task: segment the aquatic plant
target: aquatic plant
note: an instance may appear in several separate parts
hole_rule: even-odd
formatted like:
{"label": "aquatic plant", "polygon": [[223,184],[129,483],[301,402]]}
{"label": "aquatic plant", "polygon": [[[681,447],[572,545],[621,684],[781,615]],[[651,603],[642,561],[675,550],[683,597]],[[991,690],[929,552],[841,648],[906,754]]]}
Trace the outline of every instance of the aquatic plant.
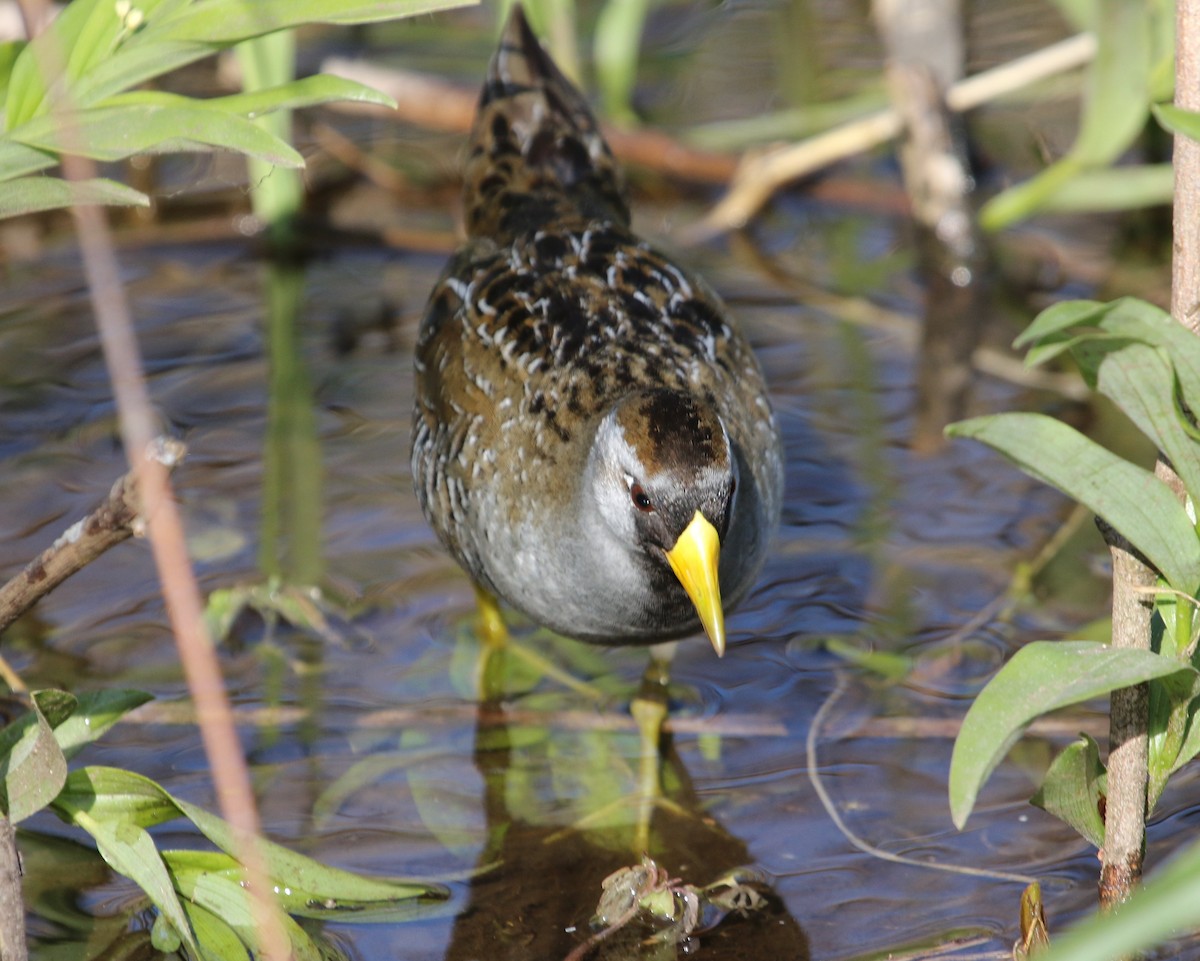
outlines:
{"label": "aquatic plant", "polygon": [[[1033,719],[1050,711],[1144,684],[1148,735],[1143,793],[1146,814],[1152,811],[1170,776],[1200,753],[1200,656],[1196,653],[1200,634],[1200,543],[1194,506],[1200,498],[1200,434],[1193,411],[1200,410],[1200,339],[1162,310],[1140,300],[1124,299],[1108,304],[1085,301],[1063,302],[1044,311],[1016,342],[1031,347],[1028,359],[1033,365],[1069,353],[1090,386],[1116,404],[1169,461],[1183,486],[1184,500],[1157,474],[1130,462],[1054,418],[1034,413],[1003,413],[952,424],[949,434],[978,440],[1001,452],[1027,473],[1054,486],[1094,511],[1119,547],[1145,559],[1158,575],[1141,596],[1152,644],[1143,650],[1082,640],[1033,642],[1020,649],[979,694],[963,723],[952,758],[949,788],[954,823],[963,827],[984,781]],[[1096,742],[1084,734],[1056,758],[1033,801],[1067,822],[1096,847],[1105,849],[1107,777]],[[1164,912],[1161,895],[1154,909],[1159,922],[1147,921],[1137,930],[1144,939],[1198,919],[1193,905],[1200,903],[1200,849],[1197,845],[1173,864],[1173,898],[1181,884],[1192,899],[1181,913]],[[1139,904],[1155,901],[1153,893],[1138,898]]]}

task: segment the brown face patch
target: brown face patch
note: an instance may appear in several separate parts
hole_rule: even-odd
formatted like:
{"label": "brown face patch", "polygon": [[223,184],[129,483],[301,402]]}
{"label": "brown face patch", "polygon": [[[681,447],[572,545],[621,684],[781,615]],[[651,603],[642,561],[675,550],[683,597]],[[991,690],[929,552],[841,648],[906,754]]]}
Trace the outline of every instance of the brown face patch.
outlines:
{"label": "brown face patch", "polygon": [[639,452],[642,461],[651,474],[708,467],[728,468],[728,449],[721,426],[714,412],[683,392],[664,389],[643,392],[631,402],[623,404],[616,417],[628,444]]}

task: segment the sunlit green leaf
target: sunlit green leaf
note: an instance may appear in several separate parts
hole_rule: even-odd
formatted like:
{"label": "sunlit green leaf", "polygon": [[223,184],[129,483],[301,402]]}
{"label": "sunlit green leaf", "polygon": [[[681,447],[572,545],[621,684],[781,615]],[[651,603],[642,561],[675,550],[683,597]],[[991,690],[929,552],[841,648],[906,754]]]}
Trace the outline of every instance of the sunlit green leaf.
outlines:
{"label": "sunlit green leaf", "polygon": [[92,106],[110,97],[211,55],[220,50],[220,45],[191,41],[164,41],[146,45],[125,44],[110,58],[96,65],[85,76],[78,78],[72,89],[74,106],[81,108]]}
{"label": "sunlit green leaf", "polygon": [[135,42],[147,43],[164,40],[197,40],[228,45],[268,33],[308,23],[357,24],[428,13],[471,4],[469,0],[254,0],[253,4],[241,0],[208,0],[194,4],[171,17],[149,21]]}
{"label": "sunlit green leaf", "polygon": [[73,714],[55,729],[55,737],[67,758],[71,758],[84,746],[98,739],[131,710],[154,699],[152,695],[140,691],[121,689],[104,689],[96,691],[85,692],[77,695],[78,705]]}
{"label": "sunlit green leaf", "polygon": [[[375,900],[395,901],[425,897],[442,898],[447,893],[440,885],[421,882],[396,881],[372,878],[324,865],[263,838],[260,843],[271,876],[306,892],[311,898],[336,902],[340,899],[360,901]],[[237,855],[237,844],[231,828],[221,818],[185,801],[175,798],[174,802],[183,814],[192,821],[209,840],[226,853]]]}
{"label": "sunlit green leaf", "polygon": [[84,810],[100,821],[126,820],[141,827],[150,827],[180,817],[181,812],[167,793],[153,781],[141,775],[121,769],[99,766],[91,766],[72,771],[55,804],[70,810]]}
{"label": "sunlit green leaf", "polygon": [[97,107],[40,117],[11,132],[12,138],[29,146],[56,152],[71,151],[100,161],[115,161],[141,153],[159,153],[175,151],[204,151],[216,148],[228,149],[284,166],[303,166],[303,160],[292,147],[244,118],[203,106],[203,102],[189,101],[186,105],[170,106],[131,104],[125,106]]}
{"label": "sunlit green leaf", "polygon": [[115,181],[100,178],[77,182],[47,176],[17,178],[4,183],[0,192],[0,218],[88,204],[136,206],[148,206],[150,201],[146,195]]}
{"label": "sunlit green leaf", "polygon": [[0,138],[0,183],[53,167],[58,163],[58,158],[55,154],[37,149],[5,139]]}
{"label": "sunlit green leaf", "polygon": [[[291,915],[320,920],[339,920],[360,923],[393,923],[432,915],[431,908],[406,895],[397,896],[397,887],[390,882],[378,881],[355,875],[348,880],[334,876],[339,872],[317,864],[317,871],[307,870],[301,877],[275,876],[273,895],[280,906]],[[241,887],[245,877],[244,867],[231,856],[221,851],[163,851],[163,857],[182,894],[188,899],[202,877],[217,877]],[[314,877],[321,881],[321,888],[315,889],[304,886],[305,881]]]}
{"label": "sunlit green leaf", "polygon": [[[221,920],[243,942],[253,951],[258,942],[258,927],[247,889],[242,885],[240,877],[232,876],[227,871],[195,869],[184,867],[173,870],[173,877],[185,902],[199,906]],[[322,953],[309,935],[290,916],[279,914],[279,921],[289,940],[292,961],[325,961]],[[210,951],[206,951],[205,957],[217,957]]]}
{"label": "sunlit green leaf", "polygon": [[166,867],[151,836],[141,827],[129,820],[102,816],[85,806],[77,806],[74,802],[77,795],[67,798],[60,794],[54,803],[55,810],[64,818],[89,833],[94,839],[102,856],[116,871],[136,882],[158,910],[164,914],[194,955],[198,952],[193,933]]}
{"label": "sunlit green leaf", "polygon": [[1053,762],[1032,802],[1067,823],[1095,847],[1102,848],[1104,844],[1105,821],[1101,813],[1105,774],[1095,739],[1083,734],[1080,739],[1067,746]]}
{"label": "sunlit green leaf", "polygon": [[184,909],[193,926],[197,940],[203,947],[206,958],[220,959],[218,961],[251,961],[252,957],[248,948],[232,926],[215,913],[190,901],[184,901]]}
{"label": "sunlit green leaf", "polygon": [[6,96],[13,68],[17,58],[27,44],[24,40],[12,40],[0,43],[0,104],[2,104]]}
{"label": "sunlit green leaf", "polygon": [[946,432],[952,436],[969,437],[985,443],[1015,462],[1023,471],[1059,489],[1101,516],[1142,552],[1174,587],[1192,595],[1200,585],[1200,540],[1184,510],[1168,487],[1151,472],[1116,456],[1067,425],[1041,414],[1012,413],[978,418],[951,425]]}
{"label": "sunlit green leaf", "polygon": [[1048,712],[1109,693],[1110,691],[1181,671],[1196,673],[1173,659],[1142,650],[1117,649],[1092,642],[1066,641],[1058,642],[1034,642],[1020,649],[979,694],[963,722],[952,756],[949,787],[950,803],[954,823],[961,828],[970,814],[982,784],[1033,719]]}
{"label": "sunlit green leaf", "polygon": [[105,107],[138,105],[172,107],[200,106],[251,119],[283,109],[294,109],[335,101],[355,101],[395,107],[395,101],[387,95],[355,81],[328,75],[316,75],[262,90],[207,99],[202,101],[162,91],[135,91],[114,96],[103,102]]}

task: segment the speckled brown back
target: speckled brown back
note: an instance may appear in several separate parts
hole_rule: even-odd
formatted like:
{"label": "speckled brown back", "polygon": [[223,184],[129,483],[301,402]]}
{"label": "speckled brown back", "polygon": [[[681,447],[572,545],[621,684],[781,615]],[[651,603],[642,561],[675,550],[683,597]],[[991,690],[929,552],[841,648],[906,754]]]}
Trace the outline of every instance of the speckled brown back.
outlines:
{"label": "speckled brown back", "polygon": [[621,175],[585,100],[561,73],[531,31],[519,5],[511,15],[489,69],[469,143],[464,186],[466,228],[470,236],[510,240],[556,219],[607,220],[629,225],[630,217]]}

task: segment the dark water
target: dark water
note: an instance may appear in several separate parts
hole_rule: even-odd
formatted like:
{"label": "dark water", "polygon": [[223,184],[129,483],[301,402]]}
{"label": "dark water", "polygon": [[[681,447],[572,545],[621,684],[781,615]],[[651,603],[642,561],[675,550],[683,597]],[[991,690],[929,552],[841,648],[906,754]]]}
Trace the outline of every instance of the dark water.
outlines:
{"label": "dark water", "polygon": [[[471,589],[420,518],[407,468],[411,348],[422,303],[443,257],[337,244],[306,267],[294,341],[271,331],[265,302],[269,271],[233,233],[208,241],[124,240],[121,255],[154,397],[166,426],[187,441],[190,455],[175,479],[204,590],[263,581],[264,570],[326,585],[332,638],[243,616],[221,651],[269,836],[319,859],[358,871],[449,880],[452,901],[426,919],[403,925],[326,925],[326,937],[354,958],[562,958],[581,940],[606,874],[629,862],[638,746],[626,709],[645,663],[644,651],[586,649],[533,635],[529,642],[605,692],[598,704],[551,681],[516,680],[501,710],[478,711],[472,692]],[[702,885],[739,866],[755,869],[769,903],[746,919],[731,917],[687,948],[709,958],[853,958],[916,951],[961,938],[953,957],[1007,957],[1015,934],[1020,881],[948,873],[940,865],[1035,877],[1043,883],[1052,930],[1090,907],[1098,865],[1088,845],[1025,801],[1052,754],[1075,730],[1027,739],[993,777],[965,831],[953,829],[945,795],[952,735],[974,692],[1021,642],[1061,634],[1103,613],[1103,585],[1077,552],[1042,582],[1043,601],[1001,613],[1015,563],[1033,556],[1065,520],[1069,505],[976,446],[957,442],[930,456],[911,453],[915,358],[906,339],[886,325],[849,324],[838,306],[807,307],[738,245],[716,244],[684,253],[727,299],[758,347],[785,437],[788,473],[784,523],[757,589],[730,620],[731,651],[719,662],[703,639],[682,644],[673,668],[674,721],[663,781],[678,807],[655,816],[651,847],[672,874]],[[52,244],[33,262],[12,265],[0,302],[0,448],[5,480],[0,515],[3,573],[10,574],[98,501],[124,469],[107,384],[78,264],[69,248]],[[66,584],[6,638],[6,654],[32,686],[143,688],[167,703],[185,695],[146,544],[127,542]],[[786,271],[850,297],[868,297],[916,323],[920,305],[903,222],[871,210],[790,200],[769,214],[757,236]],[[187,800],[214,807],[206,761],[194,727],[150,713],[119,726],[80,760],[138,770]],[[79,894],[39,899],[31,920],[35,958],[91,957],[135,893],[127,882],[80,869]],[[1186,774],[1169,788],[1150,838],[1152,864],[1192,834],[1194,777]],[[979,375],[972,399],[978,410],[1051,405],[1054,399]],[[811,782],[806,739],[817,747],[816,774],[848,828],[872,846],[926,866],[892,862],[856,849],[834,825]],[[907,657],[909,672],[890,682],[834,653],[838,643]],[[645,205],[640,227],[665,243],[696,209]],[[280,410],[308,412],[291,434],[279,427]],[[61,836],[67,829],[40,815],[27,826]],[[198,843],[180,826],[159,836],[167,843]],[[293,364],[307,377],[279,385]],[[569,830],[590,815],[592,830]]]}

